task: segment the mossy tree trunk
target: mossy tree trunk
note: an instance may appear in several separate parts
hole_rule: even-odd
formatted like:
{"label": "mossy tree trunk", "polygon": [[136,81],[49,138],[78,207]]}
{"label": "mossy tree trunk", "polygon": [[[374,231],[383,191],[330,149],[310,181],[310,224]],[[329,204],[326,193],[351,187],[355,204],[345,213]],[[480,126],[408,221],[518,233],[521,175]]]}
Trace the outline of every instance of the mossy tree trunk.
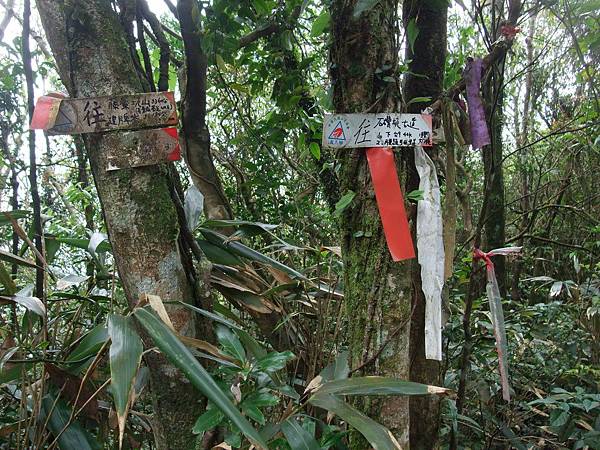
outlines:
{"label": "mossy tree trunk", "polygon": [[[134,306],[142,293],[159,295],[164,301],[190,301],[194,296],[194,286],[182,263],[182,254],[178,245],[179,227],[175,205],[171,197],[173,190],[167,164],[107,172],[107,151],[128,152],[129,141],[122,132],[83,135],[121,281],[130,306]],[[83,1],[37,0],[40,15],[63,82],[72,97],[127,94],[140,92],[143,88],[135,70],[122,26],[108,0]],[[202,398],[185,378],[162,356],[152,353],[146,360],[150,368],[154,407],[154,433],[158,449],[189,449],[195,447],[195,438],[191,432],[192,425],[203,408]],[[170,318],[181,334],[193,336],[199,326],[186,308],[169,307]]]}
{"label": "mossy tree trunk", "polygon": [[[410,63],[404,86],[404,97],[407,102],[416,97],[430,97],[433,101],[442,94],[446,53],[447,21],[447,2],[435,0],[404,0],[403,5],[403,24],[406,31],[411,21],[415,23],[419,31],[413,46],[406,46],[406,58]],[[411,358],[410,376],[412,381],[428,384],[439,385],[441,381],[440,376],[440,362],[433,360],[426,360],[424,351],[425,321],[425,300],[421,287],[420,265],[415,264],[412,276],[414,289],[412,299],[414,312],[411,324],[410,352]],[[437,442],[439,427],[440,399],[436,396],[410,398],[410,444],[412,449],[434,449]],[[410,160],[407,187],[408,192],[419,188],[419,177],[414,165],[413,154],[409,153]],[[415,103],[408,106],[411,113],[417,113],[426,107],[427,103]],[[416,207],[412,211],[413,236],[416,236]],[[438,151],[434,148],[426,151]]]}
{"label": "mossy tree trunk", "polygon": [[[409,347],[411,300],[411,271],[414,261],[392,262],[386,243],[364,149],[343,149],[338,154],[341,167],[340,176],[340,195],[352,190],[357,196],[344,212],[341,222],[347,336],[353,369],[368,363],[360,372],[371,375],[375,374],[409,379]],[[397,71],[398,63],[398,3],[394,0],[382,0],[356,18],[354,13],[358,3],[365,3],[355,0],[335,0],[331,2],[332,36],[330,69],[333,86],[333,97],[336,113],[397,111],[400,98],[400,84]],[[385,397],[377,399],[372,398],[361,406],[366,413],[389,428],[404,449],[408,447],[409,433],[408,399],[401,397]],[[396,157],[398,172],[403,179],[406,172],[406,159],[397,152]],[[351,448],[364,449],[369,446],[358,436],[352,436]],[[386,340],[388,344],[377,358],[373,358]],[[389,77],[396,77],[396,81],[391,83]]]}

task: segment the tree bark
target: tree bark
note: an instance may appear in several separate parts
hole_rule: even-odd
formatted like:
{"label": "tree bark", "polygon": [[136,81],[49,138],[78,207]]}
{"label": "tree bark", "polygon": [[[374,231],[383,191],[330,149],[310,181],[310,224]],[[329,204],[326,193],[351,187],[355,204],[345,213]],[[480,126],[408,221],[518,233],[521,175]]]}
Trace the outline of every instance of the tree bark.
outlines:
{"label": "tree bark", "polygon": [[[502,132],[504,121],[504,67],[506,59],[506,53],[493,62],[487,75],[483,82],[483,93],[490,132],[491,144],[482,149],[484,168],[484,183],[489,192],[489,200],[484,227],[484,247],[488,250],[505,246],[505,236],[506,213],[503,162],[503,143]],[[491,7],[492,15],[492,42],[500,38],[500,25],[503,14],[502,3],[494,0]],[[506,296],[506,266],[504,257],[492,257],[501,295]]]}
{"label": "tree bark", "polygon": [[185,75],[180,81],[182,97],[183,146],[186,159],[194,183],[204,196],[204,211],[207,218],[212,219],[233,219],[233,213],[224,192],[214,164],[210,149],[210,134],[206,121],[207,57],[202,48],[202,31],[198,22],[200,15],[198,3],[191,0],[178,0],[177,9],[184,46],[186,64],[184,70]]}
{"label": "tree bark", "polygon": [[[28,134],[29,158],[29,175],[30,189],[32,198],[34,242],[38,255],[43,255],[44,253],[42,242],[43,234],[41,219],[41,203],[38,189],[35,132],[31,129]],[[30,45],[29,41],[30,35],[30,0],[25,0],[24,5],[22,43],[22,51],[23,65],[26,82],[28,116],[31,121],[33,115],[34,105],[33,71],[32,71]],[[36,260],[37,263],[35,285],[35,294],[45,304],[44,282],[45,272],[44,267],[46,263],[37,256]]]}
{"label": "tree bark", "polygon": [[[412,48],[407,43],[406,50],[406,59],[411,61],[404,85],[404,97],[407,102],[416,97],[427,97],[436,98],[442,93],[446,49],[447,3],[433,0],[404,0],[403,5],[403,23],[406,31],[410,22],[414,21],[419,31]],[[425,300],[421,286],[420,266],[415,264],[412,273],[413,290],[412,303],[414,309],[410,337],[410,379],[419,383],[440,385],[440,362],[433,360],[426,360],[424,351],[425,307]],[[439,428],[440,399],[435,396],[410,398],[410,446],[415,449],[431,449],[436,447]],[[419,177],[416,171],[412,152],[407,152],[408,162],[407,192],[419,188]],[[416,241],[416,208],[412,208],[412,231]],[[420,112],[426,105],[422,103],[409,106],[411,112]]]}
{"label": "tree bark", "polygon": [[[528,141],[529,129],[533,107],[532,102],[532,91],[534,87],[534,44],[533,40],[535,35],[537,15],[537,3],[530,19],[530,25],[526,43],[527,65],[527,73],[525,81],[525,91],[520,132],[517,132],[517,149],[525,146]],[[521,228],[523,230],[527,229],[530,219],[530,180],[531,176],[529,166],[529,149],[523,149],[519,154],[519,174],[521,181],[521,200],[520,204],[522,213]],[[523,260],[519,259],[515,261],[512,276],[511,289],[512,299],[521,299],[521,291],[519,282],[524,266]],[[524,242],[523,238],[518,240],[517,245],[522,246]]]}
{"label": "tree bark", "polygon": [[[388,336],[390,340],[381,355],[362,369],[363,374],[390,376],[405,380],[409,378],[409,345],[411,306],[411,271],[414,261],[393,262],[386,244],[364,149],[344,149],[339,152],[340,170],[340,194],[353,190],[356,195],[352,203],[345,211],[341,220],[342,244],[346,309],[347,335],[352,367],[357,367],[370,360],[371,355],[375,355]],[[353,17],[358,0],[334,0],[331,5],[332,29],[333,40],[330,51],[334,106],[336,112],[396,111],[399,103],[399,83],[384,82],[384,77],[397,75],[397,2],[393,0],[381,1],[358,17]],[[409,418],[408,399],[404,397],[375,398],[360,406],[369,415],[390,429],[403,448],[408,448],[409,434]],[[364,449],[369,447],[360,436],[351,435],[351,448]],[[397,169],[402,179],[407,174],[406,161],[397,155]],[[356,231],[363,231],[362,238],[356,235]]]}
{"label": "tree bark", "polygon": [[[130,144],[121,132],[85,134],[84,139],[121,281],[130,306],[134,307],[141,293],[157,294],[165,301],[188,301],[193,298],[194,287],[185,274],[178,245],[179,228],[176,209],[172,200],[168,166],[160,165],[106,172],[108,150],[128,152]],[[108,0],[82,1],[37,0],[38,6],[47,37],[53,51],[62,80],[72,97],[125,94],[140,92],[142,88],[134,67],[123,29]],[[146,361],[150,368],[154,407],[154,433],[158,449],[194,449],[195,437],[191,432],[192,425],[203,408],[202,398],[184,377],[161,355],[150,353]],[[184,335],[194,336],[197,326],[191,313],[183,307],[167,306],[175,328]]]}

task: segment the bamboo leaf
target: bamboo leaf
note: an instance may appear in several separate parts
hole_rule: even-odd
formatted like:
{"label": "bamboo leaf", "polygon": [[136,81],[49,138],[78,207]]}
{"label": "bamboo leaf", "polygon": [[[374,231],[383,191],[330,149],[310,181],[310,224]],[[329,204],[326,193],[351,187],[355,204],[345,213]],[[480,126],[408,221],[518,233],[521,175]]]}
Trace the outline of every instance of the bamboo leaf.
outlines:
{"label": "bamboo leaf", "polygon": [[313,436],[310,435],[307,430],[302,427],[294,417],[292,417],[282,423],[281,426],[282,431],[286,438],[292,450],[319,450],[321,448]]}
{"label": "bamboo leaf", "polygon": [[16,285],[13,279],[10,274],[6,269],[3,263],[0,261],[0,283],[5,287],[5,291],[8,295],[12,295],[18,290]]}
{"label": "bamboo leaf", "polygon": [[400,445],[388,429],[357,410],[346,403],[339,396],[324,394],[317,394],[309,399],[309,403],[317,407],[322,408],[337,415],[361,433],[369,442],[375,450],[402,450]]}
{"label": "bamboo leaf", "polygon": [[30,311],[38,315],[44,319],[46,315],[46,310],[45,306],[42,301],[38,298],[33,296],[26,296],[17,294],[12,296],[0,296],[0,301],[15,303],[25,307]]}
{"label": "bamboo leaf", "polygon": [[59,436],[58,441],[59,448],[65,450],[99,450],[102,448],[93,436],[76,420],[71,420],[72,409],[61,399],[57,401],[54,393],[50,392],[42,399],[40,411],[39,423],[47,423],[48,430],[55,436]]}
{"label": "bamboo leaf", "polygon": [[348,351],[343,351],[338,354],[333,362],[322,370],[319,374],[323,382],[326,382],[334,380],[347,379],[349,374],[348,355]]}
{"label": "bamboo leaf", "polygon": [[244,330],[234,323],[224,318],[219,315],[214,313],[197,307],[183,302],[177,302],[177,303],[210,319],[216,322],[224,325],[236,330]]}
{"label": "bamboo leaf", "polygon": [[[48,240],[54,240],[60,243],[73,247],[82,249],[87,251],[90,245],[90,239],[84,239],[64,237],[47,237]],[[98,244],[94,249],[101,252],[111,251],[111,246],[108,241],[104,240]]]}
{"label": "bamboo leaf", "polygon": [[445,388],[385,377],[373,376],[368,376],[364,377],[356,377],[331,381],[325,383],[316,391],[315,395],[335,394],[338,395],[407,395],[411,396],[420,395],[452,395],[452,391]]}
{"label": "bamboo leaf", "polygon": [[79,341],[76,348],[71,352],[67,358],[67,362],[79,362],[96,354],[108,339],[108,330],[105,324],[100,324],[95,327],[82,338]]}
{"label": "bamboo leaf", "polygon": [[87,250],[92,256],[96,256],[96,249],[102,250],[100,246],[103,242],[108,240],[108,236],[106,234],[98,232],[94,232],[90,238],[88,245]]}
{"label": "bamboo leaf", "polygon": [[36,268],[36,263],[32,260],[24,258],[7,251],[0,249],[0,260],[19,265],[29,267]]}
{"label": "bamboo leaf", "polygon": [[160,296],[149,294],[141,294],[141,303],[142,305],[147,301],[152,309],[156,312],[160,319],[175,333],[175,329],[168,314]]}
{"label": "bamboo leaf", "polygon": [[130,401],[133,393],[132,389],[138,368],[140,364],[143,350],[143,346],[140,338],[131,325],[131,318],[119,315],[110,315],[108,322],[108,333],[111,339],[111,343],[109,355],[110,360],[111,380],[111,388],[115,404],[119,428],[119,446],[121,446],[125,429],[125,423],[130,405]]}
{"label": "bamboo leaf", "polygon": [[3,211],[0,215],[0,226],[5,225],[11,224],[10,218],[15,219],[20,219],[29,217],[31,212],[27,210],[15,210],[11,211]]}
{"label": "bamboo leaf", "polygon": [[7,369],[6,365],[0,373],[0,386],[6,383],[16,380],[22,376],[23,372],[29,370],[34,365],[31,363],[11,363],[11,367]]}
{"label": "bamboo leaf", "polygon": [[56,286],[56,290],[65,290],[73,286],[77,286],[89,279],[89,276],[80,276],[73,274],[71,274],[64,277],[57,281]]}
{"label": "bamboo leaf", "polygon": [[203,239],[197,239],[198,244],[206,256],[212,263],[230,266],[242,265],[242,261],[236,256],[226,250]]}
{"label": "bamboo leaf", "polygon": [[254,250],[237,241],[227,240],[227,238],[219,233],[209,229],[200,227],[200,230],[204,237],[210,242],[228,250],[237,255],[252,260],[264,263],[269,265],[286,273],[294,278],[305,280],[308,280],[303,274],[285,265],[280,263],[272,258]]}
{"label": "bamboo leaf", "polygon": [[231,402],[208,373],[193,356],[190,352],[164,324],[157,317],[147,310],[139,308],[133,312],[136,318],[152,338],[158,347],[172,363],[182,371],[194,386],[198,389],[235,424],[254,445],[260,448],[267,449],[267,444],[259,434]]}

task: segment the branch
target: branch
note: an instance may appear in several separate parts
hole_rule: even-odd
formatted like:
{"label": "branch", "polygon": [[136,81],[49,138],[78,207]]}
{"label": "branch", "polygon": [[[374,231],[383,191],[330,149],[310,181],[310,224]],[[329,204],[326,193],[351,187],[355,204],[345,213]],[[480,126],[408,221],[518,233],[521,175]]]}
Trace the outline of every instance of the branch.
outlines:
{"label": "branch", "polygon": [[263,37],[273,34],[277,32],[282,28],[280,23],[275,22],[270,22],[265,24],[257,29],[245,35],[240,38],[238,43],[238,47],[241,48],[245,47]]}
{"label": "branch", "polygon": [[177,18],[179,17],[178,14],[177,7],[169,0],[164,0],[164,2],[167,6],[173,15]]}
{"label": "branch", "polygon": [[579,245],[566,243],[543,237],[529,234],[526,234],[522,237],[551,244],[568,248],[571,248],[584,251],[594,255],[598,254],[595,251]]}
{"label": "branch", "polygon": [[5,7],[6,11],[4,17],[0,23],[0,41],[2,41],[4,36],[5,31],[9,24],[13,16],[12,10],[14,5],[14,0],[8,0],[8,1]]}
{"label": "branch", "polygon": [[238,43],[238,47],[242,48],[247,46],[261,38],[274,34],[286,29],[291,29],[298,19],[301,12],[301,6],[295,7],[290,16],[289,20],[283,23],[275,21],[268,22],[255,30],[241,37]]}
{"label": "branch", "polygon": [[[489,53],[483,59],[483,67],[487,70],[495,62],[503,58],[512,46],[514,40],[514,36],[506,36],[505,38],[494,43],[491,48]],[[438,110],[441,106],[443,97],[448,97],[452,99],[457,95],[464,90],[466,85],[464,77],[460,77],[462,78],[457,82],[437,99],[431,106],[432,111]],[[510,27],[516,27],[521,8],[521,4],[520,0],[509,0],[508,11],[509,9],[509,16],[506,25]]]}
{"label": "branch", "polygon": [[170,47],[163,30],[164,28],[154,13],[149,10],[146,0],[138,0],[138,4],[142,14],[151,27],[158,42],[160,51],[159,66],[159,70],[158,91],[168,91],[169,71]]}
{"label": "branch", "polygon": [[[8,0],[6,3],[2,0],[0,0],[0,6],[4,7],[6,11],[6,14],[0,26],[0,41],[2,40],[5,29],[1,28],[5,21],[10,21],[11,18],[15,18],[22,27],[23,23],[22,18],[17,15],[14,10],[14,0]],[[36,42],[38,47],[47,59],[52,59],[52,56],[48,50],[45,43],[44,39],[38,34],[34,30],[30,30],[30,35]],[[8,23],[5,25],[8,26]]]}

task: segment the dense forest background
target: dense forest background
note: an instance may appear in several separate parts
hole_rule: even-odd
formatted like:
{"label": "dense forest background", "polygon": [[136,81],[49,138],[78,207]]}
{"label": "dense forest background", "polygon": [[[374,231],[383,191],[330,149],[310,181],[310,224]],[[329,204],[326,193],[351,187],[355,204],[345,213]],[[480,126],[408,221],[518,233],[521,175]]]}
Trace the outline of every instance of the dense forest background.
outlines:
{"label": "dense forest background", "polygon": [[[600,168],[600,2],[596,0],[453,1],[447,0],[328,0],[178,0],[58,1],[0,0],[0,448],[254,448],[293,449],[501,448],[600,449],[600,226],[598,176]],[[443,360],[438,363],[423,359],[421,282],[417,261],[393,263],[388,255],[362,151],[321,148],[322,114],[333,112],[419,111],[431,106],[439,142],[427,152],[435,165],[442,195],[446,281],[443,292]],[[185,161],[105,173],[106,151],[125,151],[122,135],[51,136],[28,130],[35,98],[52,91],[83,97],[174,90],[180,113],[180,139]],[[494,258],[506,324],[511,401],[503,401],[492,321],[486,295],[485,264],[473,259],[473,247],[485,250],[522,245],[520,256]],[[492,143],[481,149],[471,148],[462,74],[470,58],[485,58],[482,92]],[[422,197],[410,147],[395,149],[413,233],[417,206]]]}

